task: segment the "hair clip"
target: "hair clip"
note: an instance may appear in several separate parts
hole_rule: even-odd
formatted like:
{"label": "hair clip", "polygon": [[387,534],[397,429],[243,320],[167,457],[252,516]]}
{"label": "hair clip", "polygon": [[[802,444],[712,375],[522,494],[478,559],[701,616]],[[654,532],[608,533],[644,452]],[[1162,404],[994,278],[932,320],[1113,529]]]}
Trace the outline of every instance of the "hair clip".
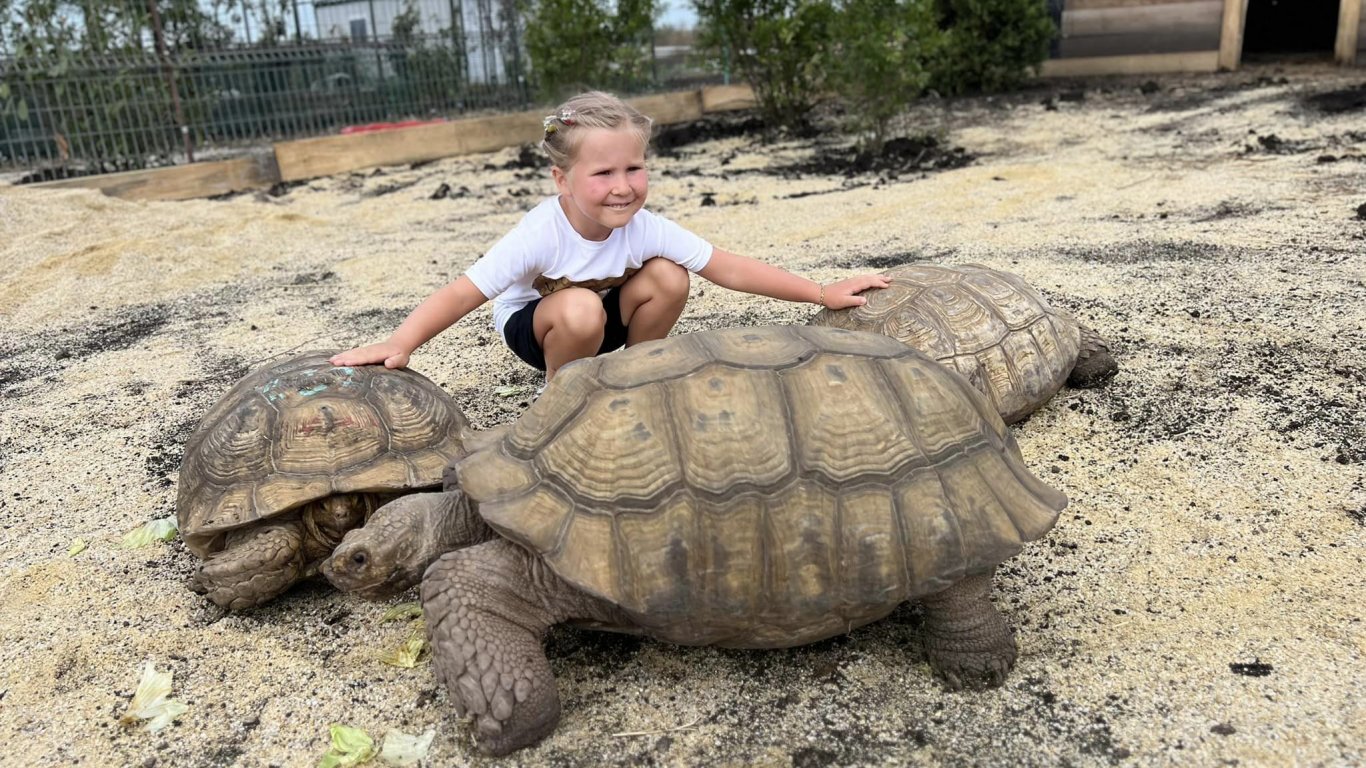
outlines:
{"label": "hair clip", "polygon": [[576,111],[570,108],[562,108],[557,114],[548,116],[543,119],[543,127],[545,135],[549,136],[557,131],[558,127],[556,121],[566,126],[573,126],[576,122]]}

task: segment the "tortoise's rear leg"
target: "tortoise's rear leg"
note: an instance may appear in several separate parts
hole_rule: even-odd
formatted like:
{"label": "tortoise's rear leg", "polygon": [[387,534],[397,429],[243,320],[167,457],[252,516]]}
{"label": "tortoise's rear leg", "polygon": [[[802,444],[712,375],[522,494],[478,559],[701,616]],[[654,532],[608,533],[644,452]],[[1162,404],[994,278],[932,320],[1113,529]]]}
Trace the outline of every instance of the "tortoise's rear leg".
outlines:
{"label": "tortoise's rear leg", "polygon": [[500,539],[445,554],[429,567],[422,581],[421,594],[438,678],[444,681],[458,714],[474,716],[477,744],[488,754],[501,755],[535,743],[553,731],[561,715],[556,683],[540,642],[545,631],[561,619],[547,608],[553,601],[543,599],[543,587],[548,576],[553,588],[564,584],[520,547]]}
{"label": "tortoise's rear leg", "polygon": [[1099,386],[1115,376],[1118,370],[1118,365],[1104,339],[1092,329],[1084,325],[1079,325],[1080,335],[1080,347],[1078,358],[1068,379],[1068,385],[1077,388],[1091,388]]}
{"label": "tortoise's rear leg", "polygon": [[945,590],[921,599],[925,609],[925,644],[928,661],[935,675],[950,690],[1000,686],[1014,665],[1017,652],[1013,632],[1003,615],[997,610],[988,597],[992,583],[992,573],[966,578]]}

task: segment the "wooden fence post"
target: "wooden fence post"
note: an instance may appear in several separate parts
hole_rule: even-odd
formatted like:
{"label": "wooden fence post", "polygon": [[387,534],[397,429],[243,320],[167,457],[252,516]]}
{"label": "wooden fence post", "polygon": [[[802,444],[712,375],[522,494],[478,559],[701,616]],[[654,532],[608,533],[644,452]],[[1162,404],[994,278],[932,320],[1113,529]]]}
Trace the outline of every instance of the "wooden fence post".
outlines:
{"label": "wooden fence post", "polygon": [[1247,0],[1224,0],[1223,14],[1218,61],[1219,69],[1231,71],[1238,69],[1240,65],[1247,5]]}
{"label": "wooden fence post", "polygon": [[173,116],[182,139],[187,163],[194,163],[193,141],[188,126],[185,121],[179,94],[174,65],[172,64],[166,44],[158,8],[155,0],[147,0],[147,6],[153,31],[154,43],[171,101]]}
{"label": "wooden fence post", "polygon": [[1355,63],[1357,50],[1359,42],[1358,37],[1362,11],[1363,0],[1341,0],[1339,19],[1336,38],[1335,53],[1335,58],[1338,63],[1344,65],[1351,65]]}

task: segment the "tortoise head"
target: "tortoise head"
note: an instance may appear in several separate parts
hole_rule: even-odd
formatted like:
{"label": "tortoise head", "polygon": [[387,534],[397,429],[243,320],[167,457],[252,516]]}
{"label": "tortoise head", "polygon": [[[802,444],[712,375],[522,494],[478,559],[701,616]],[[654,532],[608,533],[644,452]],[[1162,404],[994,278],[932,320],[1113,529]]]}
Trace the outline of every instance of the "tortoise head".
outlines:
{"label": "tortoise head", "polygon": [[470,526],[464,518],[470,517],[463,492],[410,493],[377,509],[364,526],[350,531],[320,567],[324,575],[338,590],[356,593],[368,599],[381,599],[405,591],[418,583],[428,565],[445,552],[474,542],[463,540]]}

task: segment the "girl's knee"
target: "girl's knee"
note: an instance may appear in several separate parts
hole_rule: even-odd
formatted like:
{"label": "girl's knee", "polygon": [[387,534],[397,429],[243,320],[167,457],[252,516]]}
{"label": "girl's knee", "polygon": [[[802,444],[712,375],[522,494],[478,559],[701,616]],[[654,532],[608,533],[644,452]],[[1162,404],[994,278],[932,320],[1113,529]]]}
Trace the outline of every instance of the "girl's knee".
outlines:
{"label": "girl's knee", "polygon": [[686,297],[690,286],[690,275],[687,269],[668,259],[660,257],[656,257],[646,261],[642,266],[641,273],[647,276],[654,289],[654,293],[672,297]]}
{"label": "girl's knee", "polygon": [[541,302],[536,311],[536,324],[548,330],[553,330],[575,336],[588,336],[594,334],[601,334],[606,323],[607,317],[601,299],[592,291],[582,288],[567,288],[552,294]]}

